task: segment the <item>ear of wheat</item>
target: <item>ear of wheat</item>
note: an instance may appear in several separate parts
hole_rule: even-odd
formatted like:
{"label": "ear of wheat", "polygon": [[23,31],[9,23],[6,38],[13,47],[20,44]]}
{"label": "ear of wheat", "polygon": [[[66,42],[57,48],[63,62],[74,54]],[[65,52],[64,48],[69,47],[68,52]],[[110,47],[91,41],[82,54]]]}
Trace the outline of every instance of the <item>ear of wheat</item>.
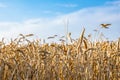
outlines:
{"label": "ear of wheat", "polygon": [[108,28],[108,26],[112,25],[110,24],[101,24],[102,28]]}

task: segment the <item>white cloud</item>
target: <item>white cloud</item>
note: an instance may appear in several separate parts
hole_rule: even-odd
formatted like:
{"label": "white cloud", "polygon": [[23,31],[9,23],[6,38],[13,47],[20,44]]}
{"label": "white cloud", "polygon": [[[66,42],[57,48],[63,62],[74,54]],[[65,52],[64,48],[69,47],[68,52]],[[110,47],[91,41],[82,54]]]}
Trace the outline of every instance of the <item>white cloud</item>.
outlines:
{"label": "white cloud", "polygon": [[0,8],[6,8],[8,6],[2,3],[0,3]]}
{"label": "white cloud", "polygon": [[110,1],[106,2],[107,5],[111,5],[118,6],[120,7],[120,0],[115,0],[117,1],[112,2],[114,1]]}
{"label": "white cloud", "polygon": [[79,6],[76,4],[58,4],[56,5],[62,7],[71,8],[72,7],[73,8]]}
{"label": "white cloud", "polygon": [[42,13],[44,14],[55,15],[55,16],[62,15],[64,13],[58,12],[57,12],[49,10],[44,10]]}
{"label": "white cloud", "polygon": [[85,27],[86,29],[86,34],[92,33],[93,29],[97,28],[95,27],[100,27],[99,24],[104,23],[110,23],[113,25],[109,27],[111,28],[107,30],[103,30],[103,31],[107,37],[114,39],[117,39],[115,38],[120,37],[120,26],[119,28],[120,22],[120,8],[116,6],[112,5],[110,6],[101,6],[89,8],[85,8],[75,12],[68,14],[55,17],[49,18],[44,18],[32,19],[26,20],[22,22],[0,22],[0,29],[1,27],[0,34],[0,38],[5,37],[7,38],[14,37],[21,33],[26,34],[32,33],[36,34],[39,38],[46,37],[56,34],[60,35],[64,35],[65,27],[64,22],[65,24],[65,19],[69,19],[69,25],[68,23],[69,29],[69,31],[73,33],[71,34],[76,37],[79,37],[79,35],[81,32],[82,27]]}

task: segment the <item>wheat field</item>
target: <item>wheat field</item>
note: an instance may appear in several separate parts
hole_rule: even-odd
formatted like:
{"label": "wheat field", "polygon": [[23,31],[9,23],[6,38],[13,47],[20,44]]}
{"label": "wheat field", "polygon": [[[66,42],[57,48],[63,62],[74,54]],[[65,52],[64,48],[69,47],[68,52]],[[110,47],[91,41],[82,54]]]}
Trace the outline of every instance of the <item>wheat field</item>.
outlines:
{"label": "wheat field", "polygon": [[93,42],[84,36],[85,32],[84,28],[78,40],[74,40],[71,44],[67,44],[63,41],[60,43],[50,43],[52,44],[47,43],[41,44],[41,40],[35,40],[31,41],[25,37],[29,37],[34,35],[32,34],[25,35],[21,34],[20,33],[20,37],[13,40],[11,40],[9,44],[6,44],[3,39],[0,42],[0,80],[120,80],[120,39],[119,39],[115,41],[103,41]]}

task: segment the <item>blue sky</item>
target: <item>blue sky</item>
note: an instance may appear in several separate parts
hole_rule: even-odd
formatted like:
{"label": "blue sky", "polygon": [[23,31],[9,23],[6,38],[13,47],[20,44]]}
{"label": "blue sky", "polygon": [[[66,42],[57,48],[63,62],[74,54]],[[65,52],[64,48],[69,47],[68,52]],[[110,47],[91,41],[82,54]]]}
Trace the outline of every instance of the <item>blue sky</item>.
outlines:
{"label": "blue sky", "polygon": [[0,9],[0,15],[1,13],[0,18],[1,16],[0,21],[21,21],[27,19],[33,18],[46,17],[50,17],[57,16],[57,15],[70,13],[81,9],[84,8],[86,8],[91,7],[104,5],[105,2],[110,1],[114,1],[112,0],[98,0],[100,1],[92,0],[0,0],[0,4],[3,5],[4,5],[3,8]]}
{"label": "blue sky", "polygon": [[93,30],[100,26],[101,23],[110,23],[113,25],[107,30],[103,29],[102,31],[105,35],[107,37],[111,39],[118,39],[116,38],[120,37],[120,30],[119,24],[120,26],[120,0],[0,0],[0,38],[5,37],[5,38],[9,38],[16,37],[18,34],[23,33],[23,34],[34,33],[37,37],[42,38],[44,38],[54,34],[63,35],[65,30],[64,29],[66,21],[67,18],[69,21],[69,25],[68,23],[69,28],[69,32],[71,32],[73,37],[79,37],[81,31],[83,26],[86,28],[86,35],[89,34],[94,34]]}

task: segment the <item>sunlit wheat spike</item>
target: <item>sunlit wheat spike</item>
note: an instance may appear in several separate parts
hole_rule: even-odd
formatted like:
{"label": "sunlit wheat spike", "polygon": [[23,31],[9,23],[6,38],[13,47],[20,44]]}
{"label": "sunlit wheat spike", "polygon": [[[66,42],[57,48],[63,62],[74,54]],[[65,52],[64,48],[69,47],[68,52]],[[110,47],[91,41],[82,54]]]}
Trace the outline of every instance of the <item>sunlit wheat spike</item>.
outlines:
{"label": "sunlit wheat spike", "polygon": [[47,43],[46,42],[44,38],[43,40],[43,44]]}
{"label": "sunlit wheat spike", "polygon": [[112,25],[110,24],[101,24],[102,28],[108,28],[108,26]]}
{"label": "sunlit wheat spike", "polygon": [[2,42],[4,42],[4,38],[2,38]]}
{"label": "sunlit wheat spike", "polygon": [[57,37],[59,35],[54,35],[54,37]]}
{"label": "sunlit wheat spike", "polygon": [[54,36],[53,37],[49,37],[46,39],[50,39],[55,38]]}
{"label": "sunlit wheat spike", "polygon": [[82,32],[78,40],[77,49],[81,46],[84,35],[85,31],[85,28],[83,28]]}
{"label": "sunlit wheat spike", "polygon": [[65,38],[65,36],[61,36],[60,38]]}
{"label": "sunlit wheat spike", "polygon": [[93,31],[97,32],[99,30],[95,29]]}
{"label": "sunlit wheat spike", "polygon": [[23,38],[24,38],[26,37],[22,34],[18,34]]}
{"label": "sunlit wheat spike", "polygon": [[33,34],[29,34],[24,36],[26,36],[27,37],[35,35]]}
{"label": "sunlit wheat spike", "polygon": [[58,40],[64,42],[66,41],[62,39],[61,39]]}
{"label": "sunlit wheat spike", "polygon": [[23,34],[19,34],[21,36],[25,36]]}
{"label": "sunlit wheat spike", "polygon": [[88,35],[89,39],[92,35],[90,34]]}
{"label": "sunlit wheat spike", "polygon": [[67,38],[70,42],[72,42],[71,35],[71,33],[68,33]]}
{"label": "sunlit wheat spike", "polygon": [[70,39],[71,33],[68,33],[67,36],[68,39]]}

